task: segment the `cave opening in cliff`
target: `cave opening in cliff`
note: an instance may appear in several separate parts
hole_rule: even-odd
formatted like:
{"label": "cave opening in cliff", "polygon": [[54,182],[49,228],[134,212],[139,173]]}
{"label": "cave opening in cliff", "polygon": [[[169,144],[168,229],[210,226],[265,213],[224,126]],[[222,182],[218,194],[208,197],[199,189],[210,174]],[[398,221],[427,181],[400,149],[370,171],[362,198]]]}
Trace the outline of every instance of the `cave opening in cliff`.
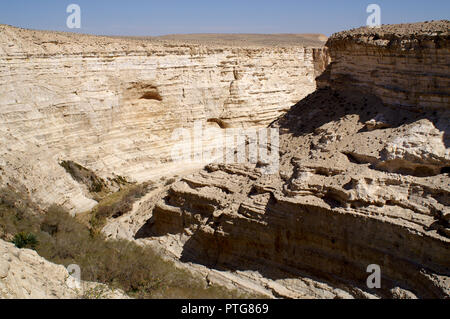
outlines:
{"label": "cave opening in cliff", "polygon": [[161,96],[157,90],[152,90],[144,93],[140,98],[140,99],[153,100],[161,101],[163,100]]}

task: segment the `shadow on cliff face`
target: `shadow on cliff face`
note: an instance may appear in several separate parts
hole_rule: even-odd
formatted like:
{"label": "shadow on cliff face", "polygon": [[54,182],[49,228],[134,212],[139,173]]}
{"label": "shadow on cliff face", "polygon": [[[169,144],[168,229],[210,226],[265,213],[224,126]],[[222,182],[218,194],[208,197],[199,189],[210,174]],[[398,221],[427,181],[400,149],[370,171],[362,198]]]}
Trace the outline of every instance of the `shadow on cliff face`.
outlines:
{"label": "shadow on cliff face", "polygon": [[[264,277],[273,280],[283,280],[300,278],[316,282],[345,290],[354,284],[337,279],[328,273],[320,270],[320,263],[314,269],[298,268],[293,267],[287,263],[283,264],[271,261],[274,256],[269,256],[270,252],[265,249],[260,249],[257,245],[248,243],[238,232],[241,227],[252,226],[235,224],[229,236],[216,236],[216,232],[219,225],[225,225],[220,221],[214,221],[211,215],[206,224],[215,228],[213,233],[205,232],[202,225],[196,225],[190,228],[195,230],[184,245],[180,259],[181,262],[197,264],[202,265],[210,269],[232,272],[241,271],[253,271],[257,272]],[[170,234],[174,235],[183,233],[185,228],[179,229],[180,224],[173,227],[160,227],[155,219],[151,218],[135,235],[136,239],[143,238],[164,236]],[[271,240],[276,241],[277,249],[279,254],[283,254],[283,247],[286,243],[279,236],[275,235]],[[248,256],[250,251],[251,253],[258,252],[262,254],[261,256]],[[182,225],[188,227],[184,220]],[[357,292],[356,297],[363,297],[360,295]],[[261,235],[267,232],[261,231]],[[267,256],[263,256],[266,252]]]}

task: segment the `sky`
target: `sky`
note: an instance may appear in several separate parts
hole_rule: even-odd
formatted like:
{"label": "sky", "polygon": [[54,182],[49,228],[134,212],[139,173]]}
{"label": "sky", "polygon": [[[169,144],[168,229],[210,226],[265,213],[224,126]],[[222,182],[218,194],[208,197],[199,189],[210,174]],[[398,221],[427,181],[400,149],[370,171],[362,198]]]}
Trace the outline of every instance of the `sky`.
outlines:
{"label": "sky", "polygon": [[[381,7],[381,24],[387,24],[450,19],[450,0],[374,0],[370,1],[352,0],[273,0],[208,0],[94,0],[0,0],[0,23],[31,29],[64,31],[106,35],[122,35],[151,36],[182,33],[322,33],[328,36],[336,32],[365,25],[369,15],[366,11],[367,6],[373,2]],[[67,5],[74,3],[81,7],[81,29],[69,29],[66,24],[67,17],[71,14],[66,12]]]}

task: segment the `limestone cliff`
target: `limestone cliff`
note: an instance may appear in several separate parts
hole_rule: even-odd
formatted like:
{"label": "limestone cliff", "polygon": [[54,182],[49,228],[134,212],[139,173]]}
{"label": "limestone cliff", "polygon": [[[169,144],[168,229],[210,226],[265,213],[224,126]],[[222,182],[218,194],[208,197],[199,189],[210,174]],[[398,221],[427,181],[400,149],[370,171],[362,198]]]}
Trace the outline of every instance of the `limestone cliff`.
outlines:
{"label": "limestone cliff", "polygon": [[[442,298],[450,296],[450,217],[449,94],[448,21],[412,25],[384,26],[379,29],[364,28],[334,35],[328,42],[332,63],[319,79],[320,88],[298,103],[284,116],[271,125],[280,129],[280,172],[273,175],[261,174],[260,165],[228,165],[216,163],[195,174],[185,177],[132,213],[110,222],[104,231],[111,236],[130,238],[130,233],[144,243],[154,245],[207,275],[207,280],[221,280],[246,289],[264,291],[270,296],[340,298],[369,298],[376,297],[399,298]],[[371,289],[366,284],[368,265],[380,265],[382,278],[380,289]]]}
{"label": "limestone cliff", "polygon": [[301,44],[288,47],[231,47],[216,45],[187,44],[153,40],[120,39],[63,33],[25,30],[0,24],[0,184],[23,185],[34,199],[43,205],[60,204],[74,212],[86,211],[95,204],[85,187],[73,180],[59,164],[63,161],[72,161],[94,172],[103,179],[125,178],[129,180],[142,181],[161,176],[173,175],[200,167],[198,163],[189,167],[171,163],[171,149],[176,140],[172,140],[172,132],[179,127],[191,127],[196,120],[210,127],[236,127],[265,126],[284,113],[294,104],[316,88],[314,79],[323,68],[327,57],[321,48],[304,48]]}

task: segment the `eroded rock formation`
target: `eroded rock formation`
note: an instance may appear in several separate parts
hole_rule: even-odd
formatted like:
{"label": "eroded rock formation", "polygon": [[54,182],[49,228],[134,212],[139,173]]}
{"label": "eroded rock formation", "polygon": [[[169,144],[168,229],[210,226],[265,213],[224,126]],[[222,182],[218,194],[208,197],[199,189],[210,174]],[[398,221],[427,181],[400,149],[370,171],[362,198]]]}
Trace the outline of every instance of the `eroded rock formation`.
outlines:
{"label": "eroded rock formation", "polygon": [[[241,287],[263,291],[273,296],[343,298],[358,297],[421,298],[441,298],[450,296],[450,247],[449,110],[450,80],[448,40],[449,21],[441,21],[412,25],[384,26],[379,29],[359,29],[334,35],[328,42],[332,63],[318,80],[320,88],[297,104],[284,116],[271,125],[280,129],[280,169],[278,174],[262,175],[259,165],[237,165],[214,163],[197,173],[183,178],[131,215],[112,221],[104,231],[113,237],[127,237],[132,232],[141,242],[158,246],[188,265],[206,273],[207,279],[218,278]],[[366,283],[367,267],[372,264],[380,265],[382,278],[381,289],[369,289]]]}
{"label": "eroded rock formation", "polygon": [[300,45],[287,47],[241,47],[174,43],[155,40],[118,39],[62,33],[26,30],[0,25],[0,161],[1,183],[23,184],[34,199],[44,205],[60,204],[74,212],[89,210],[96,202],[89,198],[87,188],[71,178],[59,164],[64,161],[74,161],[105,179],[121,177],[136,181],[143,181],[160,176],[168,176],[201,167],[197,164],[183,167],[172,163],[171,149],[176,140],[172,140],[172,132],[179,127],[192,127],[196,120],[210,127],[235,127],[266,126],[299,100],[315,90],[316,85],[314,80],[328,56],[319,48],[305,48]]}

